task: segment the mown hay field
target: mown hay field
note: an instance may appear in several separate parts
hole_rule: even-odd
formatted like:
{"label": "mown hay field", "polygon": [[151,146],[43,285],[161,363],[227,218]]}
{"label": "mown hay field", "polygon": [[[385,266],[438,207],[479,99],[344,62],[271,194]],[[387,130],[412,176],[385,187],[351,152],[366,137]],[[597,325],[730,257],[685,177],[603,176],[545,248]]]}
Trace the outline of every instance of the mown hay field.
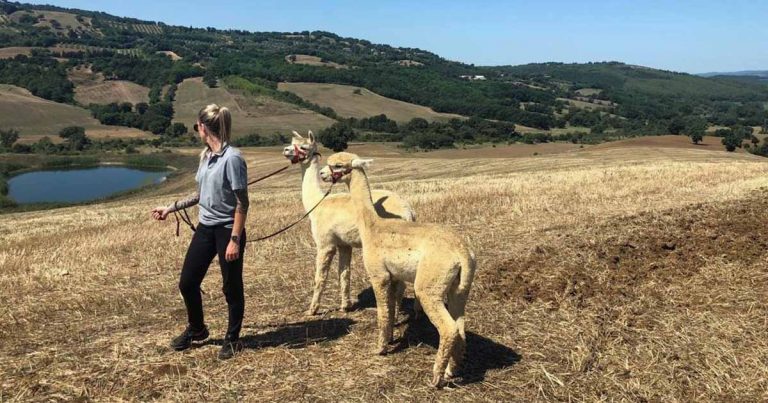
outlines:
{"label": "mown hay field", "polygon": [[58,132],[62,129],[69,126],[81,126],[85,128],[88,136],[94,138],[129,138],[148,137],[152,135],[137,129],[102,125],[91,114],[88,110],[72,105],[51,101],[32,95],[28,90],[10,85],[0,84],[0,127],[18,129],[21,135],[19,141],[23,143],[34,142],[47,135],[53,141],[59,141]]}
{"label": "mown hay field", "polygon": [[293,128],[302,132],[309,130],[318,132],[334,123],[332,119],[312,111],[265,96],[254,96],[240,94],[223,87],[209,88],[199,77],[185,80],[179,85],[174,103],[174,122],[179,122],[184,124],[190,129],[197,119],[197,112],[211,102],[229,108],[233,119],[232,133],[234,137],[244,136],[253,133],[264,135],[270,135],[276,133],[286,134],[286,128]]}
{"label": "mown hay field", "polygon": [[[243,336],[246,349],[232,361],[220,362],[215,358],[227,319],[219,271],[215,261],[203,285],[206,317],[213,339],[181,354],[166,347],[169,339],[183,329],[186,316],[177,287],[179,271],[191,233],[182,226],[181,237],[174,237],[174,222],[152,222],[149,209],[166,204],[194,187],[192,175],[144,196],[103,204],[0,216],[0,401],[87,399],[100,400],[467,401],[763,401],[768,399],[768,336],[765,295],[768,291],[767,160],[748,155],[698,149],[639,147],[573,150],[549,155],[488,158],[426,153],[410,155],[379,146],[353,145],[350,151],[376,158],[369,176],[374,187],[394,190],[412,202],[420,221],[441,223],[465,233],[478,257],[478,269],[468,308],[468,352],[464,373],[451,387],[437,391],[428,386],[437,338],[434,328],[424,319],[397,326],[398,348],[387,357],[374,356],[375,307],[357,250],[353,262],[353,290],[360,299],[353,313],[337,312],[338,288],[333,280],[325,293],[320,316],[305,317],[313,276],[314,250],[307,223],[269,241],[249,245],[245,257],[246,313]],[[250,238],[269,233],[301,215],[299,173],[295,168],[250,188],[251,206],[247,227]],[[278,148],[244,150],[251,178],[284,165]]]}
{"label": "mown hay field", "polygon": [[141,102],[148,103],[150,89],[141,85],[125,80],[106,80],[102,73],[95,73],[88,67],[82,66],[68,70],[68,78],[75,86],[75,100],[81,105],[118,103],[128,102],[134,105]]}
{"label": "mown hay field", "polygon": [[365,118],[385,113],[389,118],[399,122],[407,122],[414,118],[423,118],[430,121],[447,121],[453,118],[464,118],[460,115],[434,112],[431,108],[385,97],[364,88],[346,85],[318,83],[301,83],[286,82],[278,84],[278,89],[294,93],[303,98],[318,105],[331,108],[338,114],[343,117]]}

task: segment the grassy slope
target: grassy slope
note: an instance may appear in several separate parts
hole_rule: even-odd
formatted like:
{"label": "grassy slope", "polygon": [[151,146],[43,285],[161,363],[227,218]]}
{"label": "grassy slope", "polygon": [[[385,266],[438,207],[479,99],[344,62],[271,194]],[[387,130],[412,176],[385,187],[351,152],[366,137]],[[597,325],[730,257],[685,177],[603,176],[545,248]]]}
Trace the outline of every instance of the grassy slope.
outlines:
{"label": "grassy slope", "polygon": [[96,119],[92,118],[90,112],[82,108],[66,104],[58,103],[33,96],[25,89],[9,85],[0,85],[0,127],[18,129],[21,134],[20,142],[33,142],[44,136],[48,136],[54,141],[58,141],[58,131],[65,127],[72,126],[81,126],[86,128],[87,135],[94,138],[123,137],[145,137],[149,134],[136,129],[101,125]]}
{"label": "grassy slope", "polygon": [[75,100],[79,103],[86,106],[92,103],[101,104],[128,102],[134,104],[142,102],[149,103],[149,88],[140,85],[129,81],[121,80],[105,80],[103,74],[99,73],[94,74],[89,68],[81,67],[76,69],[71,69],[68,73],[68,77],[75,85]]}
{"label": "grassy slope", "polygon": [[[748,155],[685,149],[634,147],[512,159],[442,158],[399,156],[386,153],[378,157],[369,175],[374,187],[394,190],[412,203],[422,222],[437,222],[457,229],[467,236],[480,261],[468,308],[469,346],[465,385],[454,390],[436,391],[427,386],[435,351],[434,329],[424,321],[397,327],[402,349],[386,357],[373,356],[375,314],[358,251],[354,252],[352,290],[360,295],[361,307],[348,315],[330,310],[320,317],[304,317],[313,279],[314,252],[307,222],[277,238],[250,246],[245,256],[246,315],[243,333],[246,349],[234,361],[216,361],[217,344],[208,343],[184,353],[170,352],[166,341],[184,327],[185,314],[177,289],[178,269],[191,234],[174,237],[174,224],[152,222],[147,212],[195,187],[191,176],[177,194],[36,213],[14,214],[0,219],[0,261],[2,268],[0,302],[0,374],[3,400],[44,400],[48,397],[89,397],[93,399],[171,399],[358,400],[585,401],[608,400],[763,400],[768,375],[763,360],[768,351],[765,321],[767,284],[764,233],[745,234],[738,225],[765,222],[767,210],[764,200],[751,209],[752,191],[768,184],[767,161]],[[251,188],[250,236],[265,234],[300,215],[299,171],[295,170]],[[203,286],[208,323],[216,340],[222,336],[227,314],[217,268],[212,268]],[[244,150],[252,176],[282,166],[285,162],[277,150]],[[321,306],[326,309],[337,307],[337,285],[331,280]],[[352,152],[377,157],[380,153],[353,145]]]}
{"label": "grassy slope", "polygon": [[[442,121],[461,117],[460,115],[440,113],[435,112],[430,108],[384,97],[366,89],[352,86],[332,84],[310,83],[280,83],[278,89],[285,91],[290,91],[311,102],[334,109],[340,116],[360,118],[368,117],[384,113],[391,119],[401,122],[406,122],[414,118],[419,117],[432,121],[437,120]],[[361,94],[354,94],[355,89],[360,89]]]}
{"label": "grassy slope", "polygon": [[278,132],[284,134],[290,134],[291,130],[297,130],[303,132],[310,130],[318,131],[332,124],[333,120],[311,111],[305,110],[293,105],[277,101],[268,97],[260,97],[244,96],[229,91],[225,88],[210,88],[204,84],[200,78],[186,79],[178,88],[174,104],[175,112],[174,122],[180,122],[190,127],[196,121],[198,112],[201,108],[210,103],[215,103],[230,108],[233,120],[233,136],[241,136],[256,132],[262,134],[270,134]]}

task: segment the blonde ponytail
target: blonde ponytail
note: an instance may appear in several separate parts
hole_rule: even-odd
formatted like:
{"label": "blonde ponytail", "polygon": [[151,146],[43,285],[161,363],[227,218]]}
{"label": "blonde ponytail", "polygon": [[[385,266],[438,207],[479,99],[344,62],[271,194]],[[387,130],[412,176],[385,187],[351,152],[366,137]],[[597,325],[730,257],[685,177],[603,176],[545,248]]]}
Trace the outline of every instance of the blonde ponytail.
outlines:
{"label": "blonde ponytail", "polygon": [[[223,145],[230,142],[231,130],[231,115],[228,108],[219,106],[215,104],[210,104],[200,110],[198,114],[198,121],[204,124],[209,133],[210,133],[219,139]],[[207,146],[207,144],[200,154],[201,161],[211,149]]]}

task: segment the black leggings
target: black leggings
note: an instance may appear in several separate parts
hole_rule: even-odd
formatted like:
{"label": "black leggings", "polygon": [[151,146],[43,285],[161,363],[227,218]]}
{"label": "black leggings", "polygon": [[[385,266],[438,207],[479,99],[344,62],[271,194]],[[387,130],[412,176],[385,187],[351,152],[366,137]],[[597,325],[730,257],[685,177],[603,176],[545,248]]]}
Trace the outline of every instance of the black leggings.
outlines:
{"label": "black leggings", "polygon": [[232,229],[221,226],[208,226],[199,224],[194,234],[186,254],[180,278],[179,287],[185,302],[190,327],[194,330],[200,330],[205,326],[200,286],[214,256],[218,255],[223,281],[223,290],[228,306],[228,326],[225,338],[229,340],[238,340],[241,329],[244,312],[244,298],[242,272],[243,264],[243,255],[245,247],[245,229],[241,235],[239,259],[228,263],[225,258],[226,249],[230,240]]}

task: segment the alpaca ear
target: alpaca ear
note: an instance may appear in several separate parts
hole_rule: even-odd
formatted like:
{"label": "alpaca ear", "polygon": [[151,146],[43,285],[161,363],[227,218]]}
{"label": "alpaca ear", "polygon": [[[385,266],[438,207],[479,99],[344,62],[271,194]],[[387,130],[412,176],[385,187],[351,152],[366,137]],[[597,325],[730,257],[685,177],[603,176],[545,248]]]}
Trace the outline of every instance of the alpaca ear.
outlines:
{"label": "alpaca ear", "polygon": [[308,132],[308,137],[310,141],[310,142],[314,143],[315,141],[315,137],[312,131],[310,129]]}
{"label": "alpaca ear", "polygon": [[367,168],[372,164],[373,160],[374,159],[354,159],[351,163],[352,168]]}
{"label": "alpaca ear", "polygon": [[294,130],[293,132],[292,130],[293,138],[294,138],[298,140],[302,140],[304,139],[299,133]]}

